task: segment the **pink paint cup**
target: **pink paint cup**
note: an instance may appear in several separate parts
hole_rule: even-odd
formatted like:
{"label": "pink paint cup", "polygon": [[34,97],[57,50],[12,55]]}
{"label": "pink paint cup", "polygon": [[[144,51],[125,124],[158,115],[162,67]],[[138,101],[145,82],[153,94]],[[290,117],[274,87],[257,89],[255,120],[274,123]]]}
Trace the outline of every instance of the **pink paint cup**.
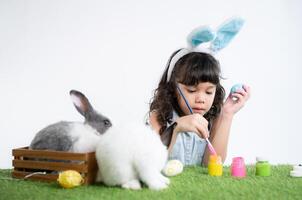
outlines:
{"label": "pink paint cup", "polygon": [[231,170],[231,174],[233,177],[244,178],[246,175],[246,169],[244,161],[245,160],[241,157],[235,157],[232,159]]}

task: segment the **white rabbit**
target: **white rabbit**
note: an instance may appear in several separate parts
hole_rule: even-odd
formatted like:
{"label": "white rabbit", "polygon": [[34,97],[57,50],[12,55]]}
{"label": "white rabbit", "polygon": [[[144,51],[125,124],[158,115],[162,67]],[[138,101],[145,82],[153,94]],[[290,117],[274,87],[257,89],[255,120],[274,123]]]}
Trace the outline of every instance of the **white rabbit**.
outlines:
{"label": "white rabbit", "polygon": [[99,168],[97,180],[102,182],[106,185],[111,186],[120,186],[127,189],[141,189],[141,181],[151,189],[156,190],[167,188],[170,182],[168,178],[162,175],[161,172],[166,163],[168,154],[167,149],[162,143],[158,134],[145,125],[137,123],[139,124],[128,124],[125,126],[114,127],[114,126],[107,130],[106,134],[102,135],[97,146],[96,153],[96,157]]}
{"label": "white rabbit", "polygon": [[75,90],[71,90],[70,93],[71,98],[75,106],[79,113],[83,115],[85,119],[84,123],[78,122],[71,122],[63,121],[50,125],[38,132],[32,141],[29,148],[32,149],[50,150],[65,151],[81,153],[94,152],[101,134],[105,133],[108,128],[112,126],[110,120],[93,109],[87,98],[80,92]]}

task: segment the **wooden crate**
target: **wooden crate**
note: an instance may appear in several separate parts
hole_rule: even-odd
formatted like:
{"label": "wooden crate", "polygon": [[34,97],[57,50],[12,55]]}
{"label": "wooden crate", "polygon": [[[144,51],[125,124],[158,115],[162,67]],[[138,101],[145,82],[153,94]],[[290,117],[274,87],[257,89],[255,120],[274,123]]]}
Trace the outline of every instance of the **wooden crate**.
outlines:
{"label": "wooden crate", "polygon": [[12,164],[14,168],[12,172],[12,177],[17,178],[25,178],[26,176],[35,172],[42,172],[45,174],[41,174],[37,173],[25,179],[45,181],[51,182],[52,181],[56,181],[58,177],[58,172],[66,170],[75,170],[79,172],[82,176],[84,180],[84,184],[91,184],[95,182],[96,175],[98,170],[97,163],[95,157],[95,152],[85,153],[74,153],[58,151],[40,150],[31,150],[27,147],[12,149],[12,154],[14,158]]}

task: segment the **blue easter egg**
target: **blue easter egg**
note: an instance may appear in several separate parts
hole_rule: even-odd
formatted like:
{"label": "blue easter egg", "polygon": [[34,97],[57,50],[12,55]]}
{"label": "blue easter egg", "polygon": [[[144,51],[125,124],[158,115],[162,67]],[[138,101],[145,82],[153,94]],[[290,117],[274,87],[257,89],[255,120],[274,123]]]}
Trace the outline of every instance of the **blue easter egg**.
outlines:
{"label": "blue easter egg", "polygon": [[231,93],[235,93],[237,90],[242,89],[243,89],[243,84],[236,84],[234,85],[233,85],[231,89]]}

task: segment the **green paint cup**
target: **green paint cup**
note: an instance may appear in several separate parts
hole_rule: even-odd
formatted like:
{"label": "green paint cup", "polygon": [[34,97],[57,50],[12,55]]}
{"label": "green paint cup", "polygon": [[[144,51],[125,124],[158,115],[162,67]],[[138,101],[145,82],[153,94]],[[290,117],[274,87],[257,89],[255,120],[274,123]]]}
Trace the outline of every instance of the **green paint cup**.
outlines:
{"label": "green paint cup", "polygon": [[256,175],[259,176],[270,176],[271,174],[271,166],[266,158],[261,157],[257,157],[256,160],[257,160],[256,167]]}

